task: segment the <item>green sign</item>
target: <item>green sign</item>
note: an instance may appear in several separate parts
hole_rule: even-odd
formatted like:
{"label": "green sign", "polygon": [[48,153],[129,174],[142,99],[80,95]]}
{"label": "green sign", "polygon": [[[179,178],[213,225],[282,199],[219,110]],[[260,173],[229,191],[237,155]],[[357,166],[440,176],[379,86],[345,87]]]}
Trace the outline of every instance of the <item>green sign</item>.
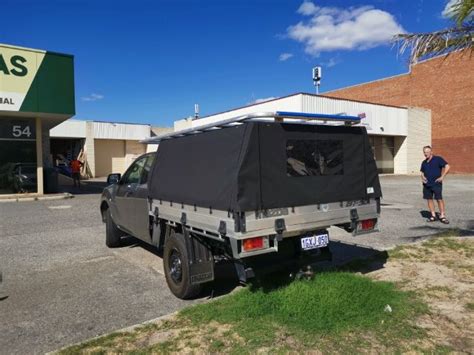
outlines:
{"label": "green sign", "polygon": [[75,114],[74,81],[74,61],[73,56],[10,46],[0,44],[0,112],[4,111],[59,114],[71,116]]}

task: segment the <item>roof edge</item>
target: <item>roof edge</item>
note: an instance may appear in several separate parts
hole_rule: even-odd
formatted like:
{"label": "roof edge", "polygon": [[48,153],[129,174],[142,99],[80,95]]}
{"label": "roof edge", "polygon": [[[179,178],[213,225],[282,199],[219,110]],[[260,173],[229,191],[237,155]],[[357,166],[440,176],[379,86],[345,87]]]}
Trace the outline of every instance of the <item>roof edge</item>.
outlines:
{"label": "roof edge", "polygon": [[0,43],[0,47],[17,50],[27,51],[37,53],[46,54],[50,54],[68,57],[74,58],[74,55],[58,52],[40,49],[18,46],[8,44]]}

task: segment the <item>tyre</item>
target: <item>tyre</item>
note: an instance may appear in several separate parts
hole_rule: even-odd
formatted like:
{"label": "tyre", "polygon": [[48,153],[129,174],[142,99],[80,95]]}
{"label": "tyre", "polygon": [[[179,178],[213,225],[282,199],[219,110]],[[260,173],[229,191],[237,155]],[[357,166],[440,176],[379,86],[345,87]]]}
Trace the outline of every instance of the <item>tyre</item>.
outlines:
{"label": "tyre", "polygon": [[189,258],[185,243],[184,237],[182,234],[172,233],[168,239],[165,242],[163,259],[165,276],[169,288],[175,296],[181,299],[187,299],[195,297],[201,292],[202,286],[201,284],[193,285],[191,284],[189,274]]}
{"label": "tyre", "polygon": [[106,246],[110,248],[115,248],[120,246],[122,233],[118,228],[112,219],[111,212],[110,214],[110,209],[107,209],[105,213],[106,213]]}

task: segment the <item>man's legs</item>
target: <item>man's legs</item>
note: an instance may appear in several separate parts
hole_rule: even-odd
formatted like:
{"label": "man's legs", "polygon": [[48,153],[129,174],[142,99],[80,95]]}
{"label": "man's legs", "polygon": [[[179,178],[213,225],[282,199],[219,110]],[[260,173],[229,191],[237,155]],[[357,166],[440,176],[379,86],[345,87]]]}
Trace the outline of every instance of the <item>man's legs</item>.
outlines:
{"label": "man's legs", "polygon": [[75,173],[72,174],[74,187],[80,187],[80,183],[79,174]]}
{"label": "man's legs", "polygon": [[445,205],[443,200],[442,199],[438,199],[440,200],[437,200],[438,207],[440,212],[440,218],[446,217],[445,216]]}
{"label": "man's legs", "polygon": [[442,186],[440,183],[439,185],[435,185],[434,190],[434,196],[437,201],[438,206],[440,213],[440,218],[445,218],[445,204],[443,200],[442,193]]}
{"label": "man's legs", "polygon": [[433,199],[433,191],[431,187],[423,185],[423,198],[427,200],[428,208],[430,212],[432,217],[436,218],[435,207]]}
{"label": "man's legs", "polygon": [[431,212],[431,216],[436,218],[435,207],[433,199],[427,199],[428,207],[429,211]]}

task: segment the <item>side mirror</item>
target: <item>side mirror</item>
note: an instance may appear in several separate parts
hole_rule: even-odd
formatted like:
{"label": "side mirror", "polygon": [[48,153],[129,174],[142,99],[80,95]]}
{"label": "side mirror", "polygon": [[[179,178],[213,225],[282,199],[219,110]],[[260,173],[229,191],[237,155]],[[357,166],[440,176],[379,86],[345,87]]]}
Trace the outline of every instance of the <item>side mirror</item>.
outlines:
{"label": "side mirror", "polygon": [[110,185],[119,183],[119,182],[121,178],[121,174],[119,173],[112,173],[114,174],[109,174],[107,178],[107,184]]}

